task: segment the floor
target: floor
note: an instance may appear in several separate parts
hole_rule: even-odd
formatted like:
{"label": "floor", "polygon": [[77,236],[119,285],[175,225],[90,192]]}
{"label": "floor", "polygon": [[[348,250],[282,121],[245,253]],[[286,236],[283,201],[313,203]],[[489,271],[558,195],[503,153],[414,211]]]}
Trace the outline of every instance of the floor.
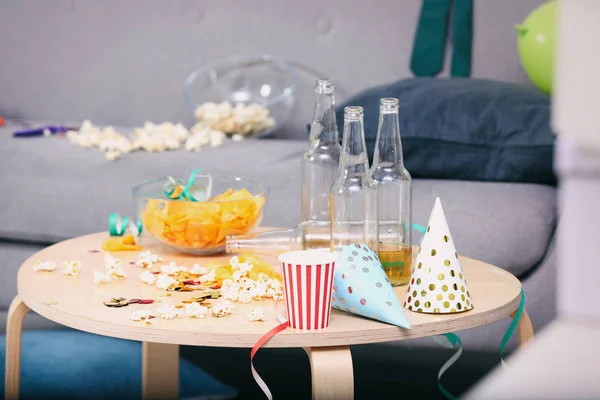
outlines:
{"label": "floor", "polygon": [[[365,345],[352,347],[355,382],[355,400],[412,398],[429,399],[445,399],[437,386],[437,374],[440,368],[454,352],[444,349],[402,348],[397,347]],[[275,399],[310,399],[310,371],[307,356],[302,349],[261,349],[255,359],[255,367],[270,388]],[[251,377],[249,363],[250,349],[229,349],[190,347],[182,346],[181,352],[182,356],[191,360],[225,383],[237,388],[240,394],[237,399],[267,399]],[[444,387],[455,396],[459,396],[498,364],[500,356],[496,353],[474,352],[465,352],[453,367],[447,371],[443,378]]]}

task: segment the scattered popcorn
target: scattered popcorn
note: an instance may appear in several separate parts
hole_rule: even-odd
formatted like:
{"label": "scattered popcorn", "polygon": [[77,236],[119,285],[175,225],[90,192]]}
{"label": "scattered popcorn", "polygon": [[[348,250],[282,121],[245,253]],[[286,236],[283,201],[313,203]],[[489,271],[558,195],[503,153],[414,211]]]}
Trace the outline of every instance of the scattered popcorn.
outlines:
{"label": "scattered popcorn", "polygon": [[168,265],[164,265],[160,267],[162,273],[173,276],[178,274],[181,272],[187,272],[189,268],[182,266],[177,266],[176,262],[174,261],[170,261],[172,262]]}
{"label": "scattered popcorn", "polygon": [[172,277],[164,273],[160,273],[162,274],[159,274],[156,280],[156,287],[159,289],[163,290],[167,290],[171,289],[177,285],[178,281]]}
{"label": "scattered popcorn", "polygon": [[170,320],[175,318],[181,316],[182,313],[180,309],[176,308],[174,305],[165,305],[165,306],[158,308],[157,311],[159,318],[164,319]]}
{"label": "scattered popcorn", "polygon": [[98,271],[94,271],[94,283],[97,284],[103,284],[110,283],[112,279],[110,273],[103,273]]}
{"label": "scattered popcorn", "polygon": [[131,313],[130,320],[137,322],[149,319],[150,315],[149,311],[145,310],[137,310]]}
{"label": "scattered popcorn", "polygon": [[[248,105],[242,103],[238,103],[234,106],[227,101],[220,103],[207,102],[198,106],[195,111],[195,116],[199,123],[191,130],[207,129],[216,130],[228,134],[238,135],[242,137],[257,133],[273,127],[275,124],[274,118],[269,117],[269,110],[265,107],[255,103]],[[241,140],[236,138],[235,140]]]}
{"label": "scattered popcorn", "polygon": [[212,270],[206,274],[200,276],[200,280],[203,282],[211,282],[215,281],[216,277],[216,275],[215,270]]}
{"label": "scattered popcorn", "polygon": [[253,322],[261,321],[265,321],[266,317],[264,311],[262,307],[256,307],[251,309],[248,315],[248,319]]}
{"label": "scattered popcorn", "polygon": [[235,134],[233,135],[232,136],[232,140],[235,141],[241,141],[245,139],[245,137],[243,135],[239,134]]}
{"label": "scattered popcorn", "polygon": [[125,270],[121,267],[117,267],[115,268],[110,268],[108,271],[112,278],[118,280],[126,278],[126,274]]}
{"label": "scattered popcorn", "polygon": [[203,306],[196,302],[191,302],[193,303],[187,304],[185,306],[185,311],[186,315],[190,318],[195,318],[202,319],[211,314],[211,310],[207,307]]}
{"label": "scattered popcorn", "polygon": [[266,284],[262,283],[257,283],[254,287],[249,290],[249,293],[252,298],[256,300],[262,300],[266,299],[268,286]]}
{"label": "scattered popcorn", "polygon": [[225,300],[226,301],[221,301],[214,304],[212,308],[212,316],[217,317],[221,317],[232,314],[233,312],[234,307],[229,301]]}
{"label": "scattered popcorn", "polygon": [[198,264],[194,264],[192,268],[191,268],[189,272],[192,274],[197,275],[204,275],[208,273],[208,269]]}
{"label": "scattered popcorn", "polygon": [[[177,150],[183,147],[189,151],[199,151],[201,147],[206,146],[217,147],[223,144],[230,130],[241,124],[245,126],[234,140],[242,140],[243,136],[257,131],[254,126],[261,126],[270,127],[270,118],[263,119],[264,111],[258,111],[260,106],[252,106],[244,107],[249,110],[244,112],[245,117],[237,117],[237,123],[233,121],[225,123],[222,128],[228,128],[227,132],[212,126],[214,118],[210,117],[206,120],[210,125],[203,122],[194,126],[191,131],[181,124],[174,124],[168,121],[158,125],[151,122],[146,122],[143,127],[136,127],[128,134],[117,132],[113,126],[101,128],[94,125],[88,120],[84,121],[78,131],[68,131],[65,137],[73,144],[82,148],[96,147],[105,153],[105,159],[112,161],[117,160],[123,155],[135,151],[158,152]],[[257,124],[262,118],[264,122]]]}
{"label": "scattered popcorn", "polygon": [[35,272],[44,271],[54,271],[56,268],[56,262],[54,261],[45,261],[43,262],[39,260],[36,260],[33,265],[33,269]]}
{"label": "scattered popcorn", "polygon": [[79,261],[64,261],[63,264],[62,274],[66,275],[75,276],[79,275],[81,266],[81,262]]}
{"label": "scattered popcorn", "polygon": [[151,286],[155,284],[157,280],[156,276],[149,270],[145,270],[140,274],[140,278],[142,282]]}
{"label": "scattered popcorn", "polygon": [[106,269],[110,269],[117,268],[121,267],[121,263],[120,259],[110,255],[111,254],[106,253],[104,259]]}
{"label": "scattered popcorn", "polygon": [[114,161],[121,157],[121,153],[117,151],[107,151],[105,154],[105,158],[110,161]]}
{"label": "scattered popcorn", "polygon": [[46,137],[50,137],[52,134],[51,130],[47,128],[46,127],[43,131],[43,136]]}
{"label": "scattered popcorn", "polygon": [[142,268],[150,268],[156,263],[159,261],[163,261],[161,257],[155,254],[152,254],[149,250],[140,252],[139,257],[138,255],[138,260],[136,260],[135,265]]}
{"label": "scattered popcorn", "polygon": [[245,290],[240,292],[239,293],[237,301],[241,303],[248,303],[252,300],[252,296],[250,292],[251,291]]}

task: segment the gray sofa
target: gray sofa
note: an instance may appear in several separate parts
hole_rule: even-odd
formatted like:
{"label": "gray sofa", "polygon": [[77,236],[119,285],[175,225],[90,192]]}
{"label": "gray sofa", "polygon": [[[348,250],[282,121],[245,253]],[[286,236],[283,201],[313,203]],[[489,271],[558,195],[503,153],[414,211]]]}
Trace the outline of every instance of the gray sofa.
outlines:
{"label": "gray sofa", "polygon": [[[12,121],[0,131],[0,314],[5,321],[6,311],[16,292],[16,272],[23,261],[41,248],[66,238],[107,229],[106,217],[113,211],[132,216],[131,186],[139,181],[158,176],[187,173],[199,166],[216,173],[237,174],[262,181],[272,187],[263,224],[275,226],[294,226],[299,220],[299,157],[306,144],[305,125],[311,118],[314,69],[337,80],[341,99],[369,86],[409,76],[408,61],[420,1],[377,1],[377,6],[333,0],[322,2],[287,3],[258,0],[230,5],[212,2],[92,2],[62,1],[49,3],[26,0],[0,5],[0,36],[15,40],[0,40],[0,54],[4,54],[0,79],[0,114]],[[184,108],[179,89],[188,73],[199,65],[231,54],[267,52],[291,59],[301,69],[295,113],[274,139],[227,142],[225,146],[194,153],[181,151],[157,154],[135,153],[115,162],[107,162],[99,150],[82,150],[59,138],[13,139],[10,134],[25,121],[76,121],[90,118],[94,123],[133,126],[147,120],[192,122],[191,113]],[[556,189],[545,185],[423,180],[414,181],[414,223],[425,223],[435,197],[441,197],[459,253],[503,267],[522,279],[527,297],[527,309],[536,329],[544,327],[555,315],[555,271],[554,234],[557,223]],[[518,62],[512,26],[542,1],[529,0],[516,2],[476,2],[473,76],[528,83]],[[497,351],[508,320],[460,333],[466,347]],[[50,326],[49,322],[33,315],[26,319],[26,327]],[[225,32],[221,25],[234,18],[239,33]],[[431,340],[417,340],[403,345],[429,345]],[[270,10],[268,14],[253,13],[262,8]]]}

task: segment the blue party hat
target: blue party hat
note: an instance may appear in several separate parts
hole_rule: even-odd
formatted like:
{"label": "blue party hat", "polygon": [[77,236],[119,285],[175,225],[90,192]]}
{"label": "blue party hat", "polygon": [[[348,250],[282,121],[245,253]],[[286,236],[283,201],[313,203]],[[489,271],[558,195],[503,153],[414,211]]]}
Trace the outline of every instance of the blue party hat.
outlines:
{"label": "blue party hat", "polygon": [[335,252],[338,256],[335,267],[334,290],[331,307],[404,328],[410,328],[410,324],[405,316],[404,311],[377,256],[373,250],[364,244],[354,244],[336,248]]}

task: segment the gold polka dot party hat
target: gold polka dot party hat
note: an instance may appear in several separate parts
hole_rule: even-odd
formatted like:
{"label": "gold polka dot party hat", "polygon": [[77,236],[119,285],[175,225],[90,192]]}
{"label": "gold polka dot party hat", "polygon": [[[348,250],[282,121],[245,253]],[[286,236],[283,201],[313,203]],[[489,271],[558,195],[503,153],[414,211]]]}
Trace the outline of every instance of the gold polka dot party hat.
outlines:
{"label": "gold polka dot party hat", "polygon": [[446,219],[440,200],[436,198],[429,220],[427,228],[421,242],[420,250],[413,265],[413,269],[407,292],[404,299],[404,307],[411,311],[425,313],[456,313],[471,310],[473,306],[467,284]]}

